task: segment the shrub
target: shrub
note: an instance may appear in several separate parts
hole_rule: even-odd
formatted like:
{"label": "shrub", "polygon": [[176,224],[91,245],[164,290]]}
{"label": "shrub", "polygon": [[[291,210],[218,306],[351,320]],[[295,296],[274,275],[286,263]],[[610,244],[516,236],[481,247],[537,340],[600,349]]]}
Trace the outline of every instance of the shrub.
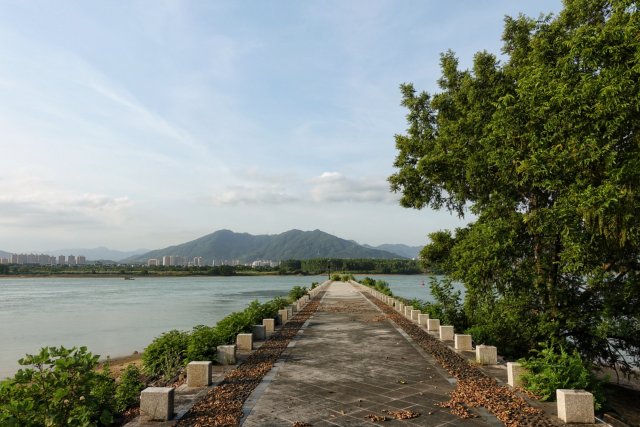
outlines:
{"label": "shrub", "polygon": [[214,360],[217,350],[217,345],[226,344],[220,338],[215,327],[211,327],[202,325],[198,325],[193,328],[193,330],[189,336],[186,354],[186,361],[203,361]]}
{"label": "shrub", "polygon": [[98,357],[93,355],[84,347],[67,349],[63,347],[43,347],[38,355],[28,355],[19,361],[20,365],[34,367],[19,370],[13,378],[0,383],[0,426],[71,426],[110,425],[113,421],[115,382],[109,375],[107,367],[106,372],[96,372]]}
{"label": "shrub", "polygon": [[333,273],[335,274],[332,274],[331,279],[333,281],[341,281],[341,275],[337,273]]}
{"label": "shrub", "polygon": [[184,364],[186,357],[189,341],[189,334],[183,331],[171,330],[155,338],[144,351],[142,359],[145,373],[155,378],[159,378],[165,381],[169,380],[175,376]]}
{"label": "shrub", "polygon": [[217,337],[222,343],[230,344],[235,343],[236,335],[243,332],[249,332],[250,323],[248,323],[244,312],[233,312],[218,322],[215,328]]}
{"label": "shrub", "polygon": [[[298,286],[294,286],[290,291],[288,295],[290,301],[294,301],[298,299],[307,294],[307,288],[305,287]],[[339,278],[336,280],[340,280]]]}
{"label": "shrub", "polygon": [[545,401],[555,399],[557,389],[582,389],[590,391],[594,394],[595,405],[596,409],[600,408],[604,400],[604,396],[599,382],[586,365],[577,351],[567,352],[562,345],[558,345],[546,343],[541,343],[541,350],[533,350],[534,356],[527,359],[521,359],[520,363],[529,371],[522,375],[524,387],[538,396]]}
{"label": "shrub", "polygon": [[141,370],[136,366],[132,364],[127,366],[125,370],[121,374],[119,382],[116,388],[115,397],[115,408],[117,412],[121,413],[130,407],[138,404],[141,390],[145,389],[145,385],[141,378]]}
{"label": "shrub", "polygon": [[446,279],[439,281],[436,279],[432,279],[430,285],[430,291],[436,302],[427,306],[427,311],[431,317],[440,319],[443,324],[453,325],[458,330],[463,330],[468,326],[468,321],[464,311],[464,307],[461,300],[461,291],[453,291],[453,285],[450,279]]}

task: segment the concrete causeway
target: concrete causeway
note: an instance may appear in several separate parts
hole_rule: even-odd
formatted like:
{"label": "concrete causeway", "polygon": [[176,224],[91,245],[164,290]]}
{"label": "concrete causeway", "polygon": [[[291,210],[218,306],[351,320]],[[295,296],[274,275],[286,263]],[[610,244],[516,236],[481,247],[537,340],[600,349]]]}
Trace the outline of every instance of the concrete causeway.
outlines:
{"label": "concrete causeway", "polygon": [[[352,284],[334,281],[327,289],[318,311],[310,318],[270,372],[245,403],[241,426],[247,427],[309,425],[316,426],[434,426],[449,425],[474,426],[503,425],[488,412],[473,410],[482,417],[463,420],[434,404],[449,400],[448,393],[454,390],[454,380],[426,353],[414,343]],[[403,410],[421,414],[415,418],[396,420],[392,413]],[[374,422],[376,416],[388,418],[386,422]]]}

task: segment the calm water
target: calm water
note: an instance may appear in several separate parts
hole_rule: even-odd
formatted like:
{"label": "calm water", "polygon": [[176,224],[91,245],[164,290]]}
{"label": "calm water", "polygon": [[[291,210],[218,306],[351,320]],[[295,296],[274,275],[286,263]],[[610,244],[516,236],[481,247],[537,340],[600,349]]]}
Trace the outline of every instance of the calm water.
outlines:
{"label": "calm water", "polygon": [[[0,378],[13,375],[18,368],[17,360],[28,353],[35,353],[43,346],[85,346],[95,354],[115,357],[128,355],[135,351],[142,351],[151,340],[163,332],[173,329],[189,330],[197,324],[213,325],[231,312],[241,310],[252,300],[264,301],[287,294],[293,286],[309,286],[313,282],[323,282],[326,276],[262,276],[258,277],[192,277],[170,278],[137,278],[133,281],[111,278],[44,278],[0,279]],[[400,276],[371,276],[389,282],[394,293],[409,298],[415,297],[429,300],[429,275]]]}

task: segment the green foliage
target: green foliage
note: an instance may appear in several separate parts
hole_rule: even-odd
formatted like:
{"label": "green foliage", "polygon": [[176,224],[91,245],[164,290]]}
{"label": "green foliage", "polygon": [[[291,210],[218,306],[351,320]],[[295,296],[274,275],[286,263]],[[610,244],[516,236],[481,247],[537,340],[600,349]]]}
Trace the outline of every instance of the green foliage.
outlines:
{"label": "green foliage", "polygon": [[353,275],[354,274],[342,274],[340,280],[344,282],[348,282],[355,279]]}
{"label": "green foliage", "polygon": [[451,278],[463,282],[467,288],[464,310],[475,331],[490,341],[510,342],[515,355],[550,337],[573,345],[586,360],[630,370],[640,365],[640,218],[636,213],[640,208],[640,71],[640,39],[635,36],[640,25],[640,14],[632,1],[567,1],[559,15],[538,19],[525,17],[505,18],[503,58],[499,60],[489,52],[477,52],[470,70],[459,69],[457,57],[450,51],[441,55],[440,93],[417,93],[412,84],[401,85],[402,103],[407,109],[408,132],[396,137],[396,173],[389,178],[392,190],[402,193],[401,204],[406,207],[444,209],[461,216],[471,211],[477,219],[454,234],[443,232],[431,234],[431,243],[422,251],[427,266],[444,268]]}
{"label": "green foliage", "polygon": [[390,289],[389,283],[382,280],[376,280],[369,277],[366,277],[359,282],[362,284],[371,287],[384,294],[388,296],[394,296]]}
{"label": "green foliage", "polygon": [[555,399],[557,389],[581,389],[593,392],[596,411],[603,405],[604,396],[600,382],[596,379],[577,351],[569,353],[560,345],[541,343],[541,349],[533,351],[534,355],[527,359],[520,360],[520,364],[528,370],[522,377],[524,387],[540,397],[544,401]]}
{"label": "green foliage", "polygon": [[194,327],[190,335],[189,335],[186,353],[186,361],[200,361],[215,360],[217,350],[217,346],[225,343],[220,337],[216,327],[211,327],[203,325],[199,325]]}
{"label": "green foliage", "polygon": [[126,367],[119,378],[115,393],[115,408],[118,413],[122,413],[127,409],[137,404],[139,401],[140,392],[145,388],[145,384],[141,379],[141,370],[136,366],[132,364]]}
{"label": "green foliage", "polygon": [[[298,299],[307,294],[307,288],[305,287],[298,286],[294,286],[290,291],[288,295],[290,301],[294,301]],[[339,278],[337,279],[331,279],[334,280],[340,280]]]}
{"label": "green foliage", "polygon": [[99,357],[93,355],[84,347],[67,349],[63,347],[43,347],[37,355],[28,355],[19,361],[20,365],[32,367],[20,369],[13,378],[0,383],[0,426],[85,426],[108,425],[113,422],[115,384],[108,371],[100,373],[95,370]]}
{"label": "green foliage", "polygon": [[145,350],[142,357],[144,370],[147,375],[167,381],[176,376],[180,368],[184,365],[186,358],[189,342],[189,333],[184,331],[172,330],[162,334],[154,339]]}
{"label": "green foliage", "polygon": [[467,326],[468,321],[466,317],[461,299],[461,291],[454,291],[452,281],[448,279],[438,280],[433,278],[430,283],[431,294],[436,302],[428,307],[428,311],[432,317],[437,315],[443,324],[452,325],[458,330],[464,330]]}

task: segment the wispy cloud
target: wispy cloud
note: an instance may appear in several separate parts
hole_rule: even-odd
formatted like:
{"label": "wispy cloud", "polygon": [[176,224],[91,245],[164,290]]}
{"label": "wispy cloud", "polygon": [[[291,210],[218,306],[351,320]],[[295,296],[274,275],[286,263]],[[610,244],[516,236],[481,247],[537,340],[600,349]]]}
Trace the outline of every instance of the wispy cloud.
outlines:
{"label": "wispy cloud", "polygon": [[326,172],[314,178],[310,181],[312,185],[311,192],[312,199],[317,202],[361,202],[388,203],[394,201],[393,195],[389,192],[388,185],[383,178],[350,178],[338,172]]}
{"label": "wispy cloud", "polygon": [[247,205],[266,205],[283,204],[297,202],[299,199],[295,196],[287,193],[283,190],[275,188],[263,187],[247,187],[237,186],[226,190],[212,197],[213,204],[217,206],[234,206],[246,204]]}

